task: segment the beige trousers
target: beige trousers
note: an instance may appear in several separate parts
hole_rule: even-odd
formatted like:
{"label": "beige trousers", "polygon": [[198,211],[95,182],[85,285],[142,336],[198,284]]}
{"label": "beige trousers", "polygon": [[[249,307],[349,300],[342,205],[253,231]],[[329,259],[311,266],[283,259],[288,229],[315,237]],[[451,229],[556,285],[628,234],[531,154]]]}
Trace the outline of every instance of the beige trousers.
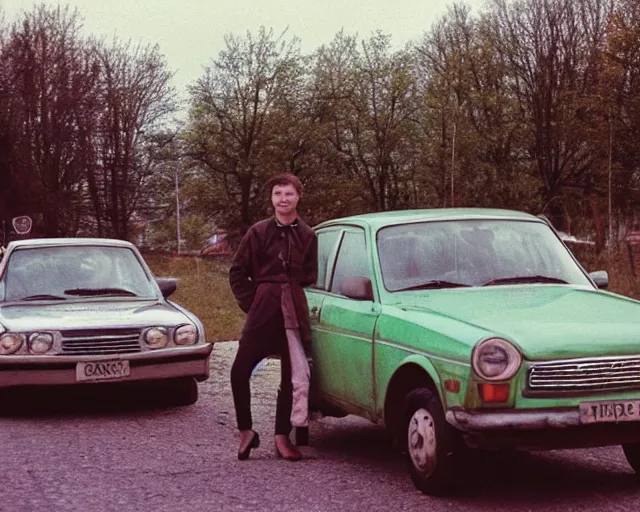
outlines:
{"label": "beige trousers", "polygon": [[293,427],[304,427],[308,426],[309,414],[308,406],[310,379],[310,369],[301,338],[299,329],[286,329],[287,338],[291,365],[291,374],[293,393],[292,407],[290,420]]}

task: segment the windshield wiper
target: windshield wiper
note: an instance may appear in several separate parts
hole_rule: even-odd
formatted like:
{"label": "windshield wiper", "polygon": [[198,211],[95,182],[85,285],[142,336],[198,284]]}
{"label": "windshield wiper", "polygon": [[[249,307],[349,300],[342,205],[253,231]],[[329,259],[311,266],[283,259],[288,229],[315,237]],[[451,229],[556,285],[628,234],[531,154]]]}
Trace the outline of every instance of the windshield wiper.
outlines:
{"label": "windshield wiper", "polygon": [[504,284],[529,283],[543,283],[564,284],[568,284],[568,282],[559,278],[541,275],[530,275],[526,276],[517,276],[493,279],[484,283],[482,286],[488,286]]}
{"label": "windshield wiper", "polygon": [[42,300],[66,300],[65,298],[60,296],[48,294],[36,294],[38,295],[33,295],[29,296],[19,299],[21,301]]}
{"label": "windshield wiper", "polygon": [[464,287],[468,287],[469,285],[461,283],[452,282],[443,280],[430,280],[425,282],[399,289],[393,291],[406,291],[417,290],[436,289],[449,288]]}
{"label": "windshield wiper", "polygon": [[121,288],[77,288],[73,289],[68,289],[63,292],[68,295],[85,296],[129,296],[136,297],[137,294],[129,290]]}

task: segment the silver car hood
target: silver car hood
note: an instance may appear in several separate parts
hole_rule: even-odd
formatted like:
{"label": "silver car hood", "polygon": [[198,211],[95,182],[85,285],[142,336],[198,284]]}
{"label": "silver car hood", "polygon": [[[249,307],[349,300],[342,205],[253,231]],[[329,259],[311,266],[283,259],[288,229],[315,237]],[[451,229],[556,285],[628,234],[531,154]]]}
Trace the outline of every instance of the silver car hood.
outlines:
{"label": "silver car hood", "polygon": [[157,326],[170,326],[190,322],[189,318],[171,304],[155,300],[133,301],[94,301],[82,301],[42,304],[44,303],[6,304],[0,306],[0,331],[5,330],[16,332],[31,332],[45,330],[66,330],[71,329]]}

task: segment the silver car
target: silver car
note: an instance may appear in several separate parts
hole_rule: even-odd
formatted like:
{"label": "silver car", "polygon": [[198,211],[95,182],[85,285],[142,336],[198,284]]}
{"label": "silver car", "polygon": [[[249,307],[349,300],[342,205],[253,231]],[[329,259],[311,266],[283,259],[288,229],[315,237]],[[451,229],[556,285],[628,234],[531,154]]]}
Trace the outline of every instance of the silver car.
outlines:
{"label": "silver car", "polygon": [[176,279],[155,278],[134,245],[121,240],[82,238],[16,240],[9,244],[0,261],[0,388],[19,386],[38,386],[146,381],[157,381],[169,395],[168,399],[172,404],[189,405],[197,400],[197,382],[208,378],[212,344],[206,342],[203,325],[194,314],[166,298],[177,289]]}

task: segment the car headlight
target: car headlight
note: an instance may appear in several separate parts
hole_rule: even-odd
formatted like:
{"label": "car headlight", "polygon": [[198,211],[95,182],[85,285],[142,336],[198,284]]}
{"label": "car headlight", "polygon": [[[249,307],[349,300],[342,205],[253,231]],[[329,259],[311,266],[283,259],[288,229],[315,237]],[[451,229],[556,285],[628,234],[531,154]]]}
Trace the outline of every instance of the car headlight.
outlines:
{"label": "car headlight", "polygon": [[168,343],[169,339],[167,329],[163,327],[154,327],[147,330],[144,335],[144,339],[146,343],[149,347],[153,349],[164,348]]}
{"label": "car headlight", "polygon": [[25,340],[25,335],[18,333],[8,333],[0,336],[0,355],[7,355],[12,354],[18,351],[22,346]]}
{"label": "car headlight", "polygon": [[34,354],[43,354],[47,352],[52,348],[53,344],[53,338],[52,334],[48,333],[32,333],[28,338],[28,347],[30,352]]}
{"label": "car headlight", "polygon": [[180,327],[175,330],[174,337],[174,341],[176,345],[191,345],[197,342],[197,330],[195,326],[190,324],[188,324]]}
{"label": "car headlight", "polygon": [[522,356],[518,349],[509,342],[500,338],[490,338],[478,344],[474,349],[472,356],[472,366],[477,375],[486,380],[493,381],[498,381],[507,380],[514,376],[518,370],[522,362]]}

